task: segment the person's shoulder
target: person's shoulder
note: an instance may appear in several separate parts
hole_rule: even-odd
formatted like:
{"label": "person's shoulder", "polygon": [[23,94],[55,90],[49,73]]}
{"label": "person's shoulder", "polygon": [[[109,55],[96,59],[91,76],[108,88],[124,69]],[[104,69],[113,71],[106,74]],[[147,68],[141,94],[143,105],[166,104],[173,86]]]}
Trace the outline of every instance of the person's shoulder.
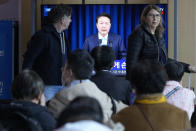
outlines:
{"label": "person's shoulder", "polygon": [[96,84],[90,80],[85,81],[87,82],[82,82],[82,83],[75,86],[79,87],[88,88],[96,87],[97,88]]}
{"label": "person's shoulder", "polygon": [[51,32],[55,32],[54,26],[53,28],[52,25],[48,25],[41,28],[41,29],[36,32],[35,33],[33,36],[33,38],[39,37],[46,38],[47,36],[51,36],[49,35],[53,33]]}
{"label": "person's shoulder", "polygon": [[167,112],[172,114],[171,110],[172,111],[175,111],[176,114],[182,114],[186,113],[186,112],[179,108],[171,104],[166,102],[167,103],[163,103],[158,105],[160,109]]}
{"label": "person's shoulder", "polygon": [[195,98],[195,94],[194,93],[191,89],[185,88],[184,87],[180,89],[185,93],[186,93],[186,96],[192,97],[191,96]]}
{"label": "person's shoulder", "polygon": [[108,35],[109,37],[120,38],[122,37],[118,34],[110,32]]}
{"label": "person's shoulder", "polygon": [[93,34],[91,35],[86,37],[86,40],[91,40],[97,38],[98,38],[98,34]]}
{"label": "person's shoulder", "polygon": [[138,25],[134,30],[133,32],[140,33],[144,32],[145,28],[145,26],[143,25]]}
{"label": "person's shoulder", "polygon": [[124,78],[115,76],[118,80],[124,83],[129,85],[131,83],[129,81]]}
{"label": "person's shoulder", "polygon": [[139,37],[143,36],[144,33],[145,35],[145,30],[143,25],[138,25],[132,32],[129,36],[129,37],[133,37],[138,36]]}

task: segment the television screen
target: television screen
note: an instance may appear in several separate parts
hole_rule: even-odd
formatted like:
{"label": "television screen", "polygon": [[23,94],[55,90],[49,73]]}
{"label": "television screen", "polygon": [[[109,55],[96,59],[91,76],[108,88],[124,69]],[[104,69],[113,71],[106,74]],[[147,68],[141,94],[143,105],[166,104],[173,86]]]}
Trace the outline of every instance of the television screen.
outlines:
{"label": "television screen", "polygon": [[[122,38],[127,49],[128,37],[131,33],[140,23],[140,17],[143,10],[146,5],[147,4],[125,4],[103,5],[97,4],[89,5],[83,4],[81,5],[68,5],[71,6],[73,11],[72,16],[72,21],[68,29],[67,31],[66,29],[66,34],[68,38],[71,43],[71,46],[72,50],[79,48],[82,48],[85,38],[93,34],[97,33],[96,22],[96,18],[99,14],[104,12],[109,14],[111,17],[111,27],[110,32],[112,32],[121,35]],[[163,25],[165,29],[164,37],[166,46],[166,50],[167,48],[167,8],[167,4],[161,4],[157,5],[161,8],[161,12],[163,20]],[[43,24],[44,18],[44,17],[48,15],[48,13],[54,5],[42,5],[41,20]],[[114,68],[113,72],[121,72],[124,74],[125,72],[123,68]],[[124,68],[124,62],[125,61],[121,62],[123,66]],[[115,62],[119,64],[119,60]],[[125,62],[125,66],[126,68],[126,64]]]}

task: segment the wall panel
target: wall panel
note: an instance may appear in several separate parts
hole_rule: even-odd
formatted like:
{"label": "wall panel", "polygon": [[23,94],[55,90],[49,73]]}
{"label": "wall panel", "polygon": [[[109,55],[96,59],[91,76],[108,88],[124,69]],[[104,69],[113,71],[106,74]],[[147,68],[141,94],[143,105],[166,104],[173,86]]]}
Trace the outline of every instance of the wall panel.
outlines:
{"label": "wall panel", "polygon": [[169,0],[168,3],[168,56],[171,58],[175,57],[174,56],[174,0]]}
{"label": "wall panel", "polygon": [[82,4],[82,0],[42,0],[42,4],[55,4],[53,3],[58,4]]}
{"label": "wall panel", "polygon": [[22,15],[21,19],[22,17],[21,24],[21,42],[22,44],[21,48],[22,46],[21,54],[24,54],[25,50],[26,52],[27,43],[31,37],[31,1],[29,0],[22,0],[21,5],[22,3],[21,17]]}
{"label": "wall panel", "polygon": [[164,4],[168,3],[168,0],[128,0],[128,4]]}
{"label": "wall panel", "polygon": [[123,0],[85,0],[85,4],[124,4],[125,1]]}
{"label": "wall panel", "polygon": [[[195,29],[194,31],[196,25],[195,22],[196,15],[194,9],[195,11],[195,0],[190,0],[186,1],[182,0],[179,0],[178,3],[178,60],[181,61],[188,63],[192,65],[195,65],[195,59],[196,61],[195,53],[196,49],[195,51],[195,35],[196,37]],[[188,74],[186,73],[184,78],[183,79],[183,85],[186,86],[188,85]],[[194,84],[194,76],[196,75],[191,74],[192,78],[191,81],[191,85],[193,88]]]}

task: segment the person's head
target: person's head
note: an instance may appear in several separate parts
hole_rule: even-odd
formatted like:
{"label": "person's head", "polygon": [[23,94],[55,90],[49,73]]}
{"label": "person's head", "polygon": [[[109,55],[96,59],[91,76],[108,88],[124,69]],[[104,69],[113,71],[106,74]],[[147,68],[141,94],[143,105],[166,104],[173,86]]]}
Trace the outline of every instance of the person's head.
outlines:
{"label": "person's head", "polygon": [[103,123],[103,112],[101,107],[99,103],[95,98],[84,96],[80,96],[78,97],[77,97],[69,103],[69,104],[59,116],[59,117],[57,121],[58,125],[56,126],[59,127],[63,125],[68,122],[73,122],[83,120],[92,120],[96,121],[100,123]]}
{"label": "person's head", "polygon": [[74,80],[78,80],[89,79],[91,77],[94,65],[94,61],[90,54],[87,51],[79,49],[76,49],[68,55],[66,63],[63,69],[62,78],[62,80],[65,82],[62,84],[67,85],[68,85]]}
{"label": "person's head", "polygon": [[161,11],[159,7],[156,5],[147,5],[144,9],[141,16],[141,23],[147,25],[149,25],[147,26],[151,29],[152,28],[156,29],[157,34],[158,32],[159,37],[162,37],[162,32],[163,34],[164,30],[162,23]]}
{"label": "person's head", "polygon": [[105,36],[109,33],[111,25],[111,16],[110,15],[106,13],[101,13],[103,14],[98,15],[96,19],[96,24],[98,31],[101,36]]}
{"label": "person's head", "polygon": [[166,71],[168,75],[169,80],[172,80],[180,82],[184,74],[184,66],[180,63],[176,61],[168,63],[165,65],[165,67]]}
{"label": "person's head", "polygon": [[58,5],[51,9],[52,10],[48,13],[48,17],[49,23],[54,23],[52,24],[59,23],[60,23],[63,30],[67,29],[68,28],[71,21],[72,8],[66,5],[60,4]]}
{"label": "person's head", "polygon": [[95,67],[95,71],[108,70],[109,70],[113,67],[115,58],[115,54],[112,48],[108,46],[98,46],[92,49],[94,50],[91,51],[91,55],[93,58],[95,62],[94,69]]}
{"label": "person's head", "polygon": [[136,95],[150,94],[161,93],[162,93],[163,90],[166,82],[168,78],[167,75],[166,71],[165,71],[164,67],[156,63],[152,63],[149,61],[142,61],[138,63],[132,68],[132,69],[129,77],[133,88],[136,90]]}
{"label": "person's head", "polygon": [[19,100],[24,100],[31,101],[36,99],[39,100],[44,91],[44,83],[38,74],[33,71],[29,70],[25,69],[27,70],[24,70],[18,75],[16,77],[13,81],[12,83],[11,92],[14,99]]}

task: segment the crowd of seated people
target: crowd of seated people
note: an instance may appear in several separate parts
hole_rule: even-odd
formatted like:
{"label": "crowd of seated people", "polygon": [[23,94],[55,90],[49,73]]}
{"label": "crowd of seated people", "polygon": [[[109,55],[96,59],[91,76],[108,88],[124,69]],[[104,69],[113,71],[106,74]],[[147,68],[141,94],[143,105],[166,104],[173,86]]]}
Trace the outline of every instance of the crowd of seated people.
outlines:
{"label": "crowd of seated people", "polygon": [[[49,102],[47,106],[46,105],[43,93],[44,89],[44,83],[36,72],[29,70],[24,70],[15,78],[12,84],[11,91],[14,99],[9,103],[4,104],[0,104],[0,109],[1,117],[0,124],[1,129],[28,130],[33,130],[38,131],[42,130],[46,131],[50,130],[63,131],[69,131],[73,130],[84,131],[96,130],[109,131],[147,131],[156,130],[160,131],[169,130],[186,130],[191,129],[190,119],[186,110],[182,108],[180,109],[175,103],[169,104],[169,98],[178,94],[181,89],[180,89],[167,98],[164,96],[163,91],[167,89],[168,84],[171,80],[179,82],[183,75],[183,70],[181,75],[178,74],[179,79],[174,79],[171,75],[175,76],[177,71],[173,69],[173,66],[178,66],[178,70],[180,70],[180,64],[172,63],[168,64],[164,67],[158,64],[147,61],[143,61],[139,62],[133,67],[129,81],[131,82],[133,90],[136,95],[134,103],[130,105],[121,99],[118,99],[109,92],[104,91],[100,89],[99,85],[91,81],[93,68],[97,69],[98,68],[96,64],[96,54],[101,52],[108,51],[108,52],[113,51],[108,47],[102,46],[104,47],[97,47],[91,52],[92,56],[84,50],[78,49],[70,53],[68,57],[62,73],[62,80],[67,87],[56,94]],[[120,85],[117,87],[121,88]],[[108,62],[106,58],[106,63]]]}
{"label": "crowd of seated people", "polygon": [[67,86],[67,87],[57,93],[49,102],[48,107],[50,111],[54,113],[55,117],[57,118],[62,111],[68,104],[71,101],[75,98],[79,96],[89,96],[97,99],[101,105],[101,106],[103,110],[104,117],[104,121],[106,121],[110,118],[112,114],[114,114],[119,111],[123,108],[127,106],[120,101],[118,101],[114,99],[104,92],[99,89],[96,85],[96,84],[91,81],[90,80],[91,75],[94,67],[94,61],[90,54],[89,53],[85,51],[80,49],[76,49],[75,51],[71,52],[69,56],[67,57],[67,61],[64,67],[62,79],[63,79],[63,84]]}
{"label": "crowd of seated people", "polygon": [[125,126],[125,130],[130,131],[155,131],[174,130],[183,131],[191,128],[190,122],[188,116],[188,114],[184,111],[168,103],[167,102],[166,97],[162,94],[165,84],[168,79],[168,77],[164,67],[156,63],[153,63],[149,61],[141,61],[143,62],[138,62],[133,68],[131,72],[129,77],[132,84],[132,88],[134,89],[136,94],[136,98],[134,104],[121,110],[121,111],[111,117],[116,122],[120,122]]}

